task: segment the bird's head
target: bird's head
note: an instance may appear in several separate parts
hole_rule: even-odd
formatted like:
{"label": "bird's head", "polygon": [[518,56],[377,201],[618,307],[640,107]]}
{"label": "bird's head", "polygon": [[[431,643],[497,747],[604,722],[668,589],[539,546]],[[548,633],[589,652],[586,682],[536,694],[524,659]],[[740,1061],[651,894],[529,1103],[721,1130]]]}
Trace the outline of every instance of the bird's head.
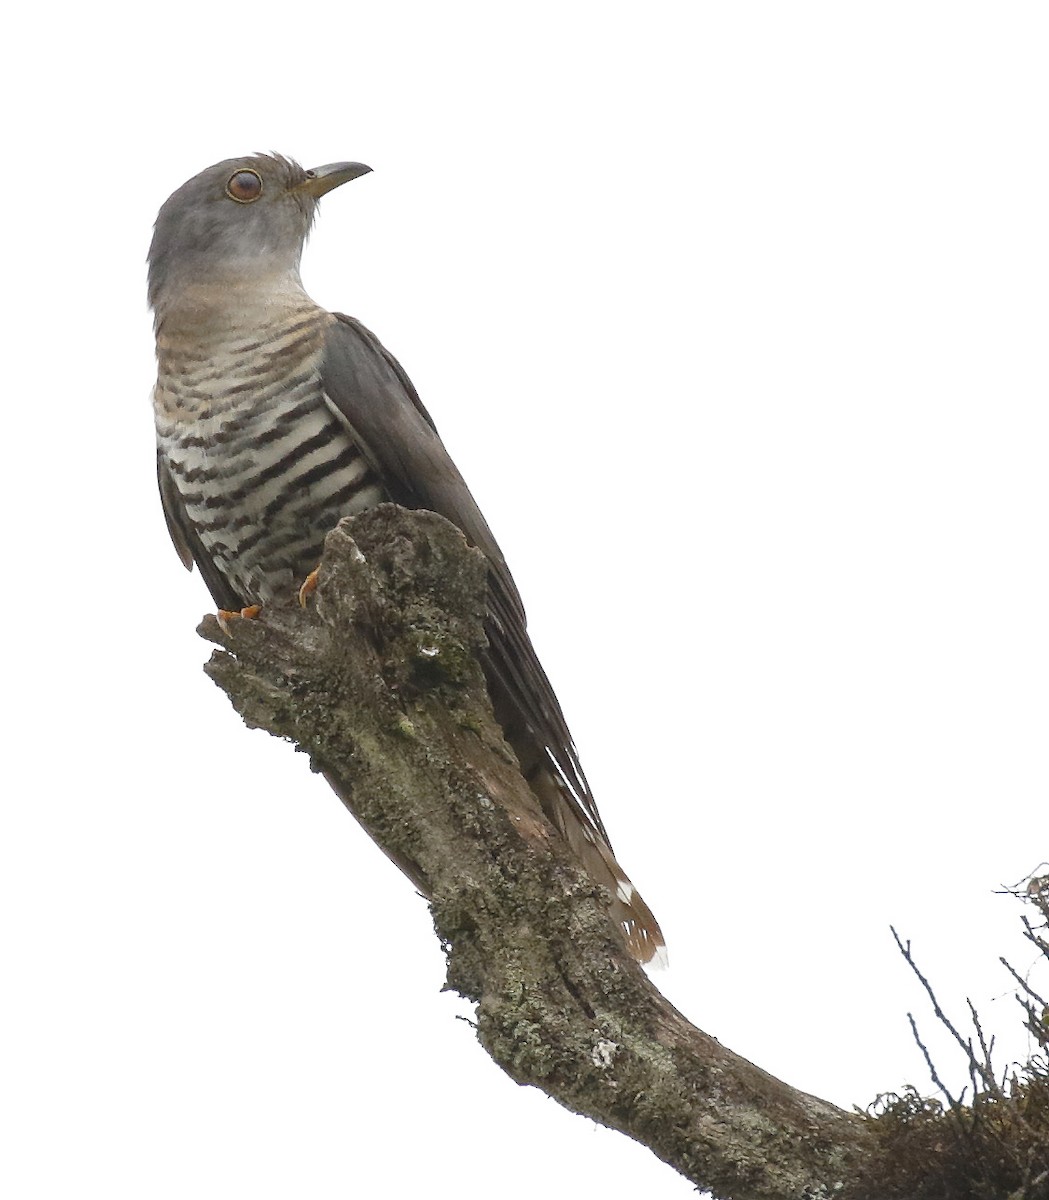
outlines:
{"label": "bird's head", "polygon": [[169,299],[190,285],[232,287],[236,282],[297,273],[302,249],[312,224],[320,197],[339,185],[369,172],[370,167],[354,162],[339,162],[308,170],[281,156],[259,155],[226,160],[212,166],[187,181],[170,196],[159,211],[149,255],[149,301],[157,314]]}

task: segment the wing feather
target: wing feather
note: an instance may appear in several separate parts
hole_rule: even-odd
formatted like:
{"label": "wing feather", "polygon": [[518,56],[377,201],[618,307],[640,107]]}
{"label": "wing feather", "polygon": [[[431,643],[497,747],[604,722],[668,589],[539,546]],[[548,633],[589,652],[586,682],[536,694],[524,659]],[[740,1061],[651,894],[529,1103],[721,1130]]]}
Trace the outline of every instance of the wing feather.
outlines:
{"label": "wing feather", "polygon": [[243,603],[216,567],[187,516],[185,508],[162,452],[158,448],[157,457],[157,471],[159,488],[168,531],[177,552],[185,567],[190,571],[196,563],[218,609],[234,611],[241,609]]}
{"label": "wing feather", "polygon": [[323,371],[324,392],[396,503],[437,512],[460,528],[472,544],[483,550],[490,564],[487,632],[489,639],[489,678],[504,695],[492,697],[498,708],[510,707],[527,727],[565,786],[562,790],[583,821],[608,841],[558,700],[528,637],[523,604],[502,552],[463,479],[439,437],[433,421],[401,365],[357,319],[336,313],[336,320],[328,330]]}

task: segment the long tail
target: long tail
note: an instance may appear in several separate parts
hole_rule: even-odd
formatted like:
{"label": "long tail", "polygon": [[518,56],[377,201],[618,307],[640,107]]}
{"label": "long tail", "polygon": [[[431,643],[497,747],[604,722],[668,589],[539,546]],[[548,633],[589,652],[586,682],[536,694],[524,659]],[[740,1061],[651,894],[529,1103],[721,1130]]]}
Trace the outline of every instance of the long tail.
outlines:
{"label": "long tail", "polygon": [[665,941],[655,917],[615,858],[558,701],[526,631],[524,610],[504,563],[490,575],[488,620],[486,626],[490,647],[483,660],[494,713],[530,787],[546,815],[559,830],[591,877],[610,892],[611,910],[622,929],[628,950],[641,963],[667,964]]}
{"label": "long tail", "polygon": [[529,784],[538,797],[547,816],[551,818],[592,878],[607,889],[611,896],[610,913],[621,927],[628,950],[638,962],[661,968],[669,966],[665,940],[654,914],[618,863],[602,830],[596,828],[582,818],[576,805],[565,798],[563,785],[548,767],[530,777],[526,774]]}

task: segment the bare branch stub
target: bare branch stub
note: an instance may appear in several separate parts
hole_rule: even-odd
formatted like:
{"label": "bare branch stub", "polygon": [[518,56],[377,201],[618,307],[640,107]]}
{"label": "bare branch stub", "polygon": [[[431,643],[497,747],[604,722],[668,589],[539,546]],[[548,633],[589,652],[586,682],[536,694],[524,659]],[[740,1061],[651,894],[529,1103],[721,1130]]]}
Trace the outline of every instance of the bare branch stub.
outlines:
{"label": "bare branch stub", "polygon": [[[427,897],[448,957],[448,985],[476,1002],[477,1038],[512,1079],[539,1087],[568,1108],[632,1136],[719,1200],[943,1200],[982,1200],[1006,1188],[1025,1200],[1047,1200],[1045,1189],[1046,1079],[1031,1068],[1025,1078],[981,1095],[978,1114],[954,1101],[948,1111],[910,1089],[887,1099],[876,1119],[864,1119],[786,1086],[693,1026],[664,999],[625,950],[603,898],[544,819],[493,719],[482,675],[487,564],[454,527],[434,515],[382,506],[340,525],[329,537],[317,592],[308,610],[277,607],[223,629],[210,617],[201,632],[222,647],[206,667],[248,722],[294,742],[323,774],[367,831]],[[972,1064],[974,1083],[992,1071],[953,1026],[948,1026]],[[900,948],[944,1019],[930,987],[902,943]],[[984,1060],[989,1060],[992,1044],[976,1029]],[[1033,944],[1044,946],[1040,932],[1027,922]]]}
{"label": "bare branch stub", "polygon": [[248,723],[293,741],[325,776],[365,829],[428,898],[448,959],[448,985],[477,1003],[477,1037],[500,1066],[517,1081],[539,1087],[567,1107],[636,1138],[686,1177],[720,1197],[759,1200],[860,1194],[872,1140],[868,1122],[779,1082],[693,1026],[665,1000],[625,950],[601,890],[581,871],[541,813],[494,721],[482,674],[487,563],[452,525],[432,514],[384,505],[342,523],[328,538],[317,592],[310,606],[266,609],[257,620],[232,622],[228,632],[206,618],[200,632],[221,646],[206,668]]}

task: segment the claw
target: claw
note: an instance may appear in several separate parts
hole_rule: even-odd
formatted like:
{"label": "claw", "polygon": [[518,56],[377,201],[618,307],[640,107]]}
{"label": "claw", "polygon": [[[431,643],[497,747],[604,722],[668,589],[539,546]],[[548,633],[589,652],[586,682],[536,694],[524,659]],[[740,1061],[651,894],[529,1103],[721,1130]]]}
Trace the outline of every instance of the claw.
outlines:
{"label": "claw", "polygon": [[304,609],[307,605],[308,599],[317,588],[319,580],[319,568],[310,571],[300,588],[298,594],[299,603]]}
{"label": "claw", "polygon": [[253,619],[258,616],[262,606],[256,604],[248,606],[239,610],[217,610],[216,618],[220,626],[226,634],[230,635],[230,628],[228,622],[236,618]]}

